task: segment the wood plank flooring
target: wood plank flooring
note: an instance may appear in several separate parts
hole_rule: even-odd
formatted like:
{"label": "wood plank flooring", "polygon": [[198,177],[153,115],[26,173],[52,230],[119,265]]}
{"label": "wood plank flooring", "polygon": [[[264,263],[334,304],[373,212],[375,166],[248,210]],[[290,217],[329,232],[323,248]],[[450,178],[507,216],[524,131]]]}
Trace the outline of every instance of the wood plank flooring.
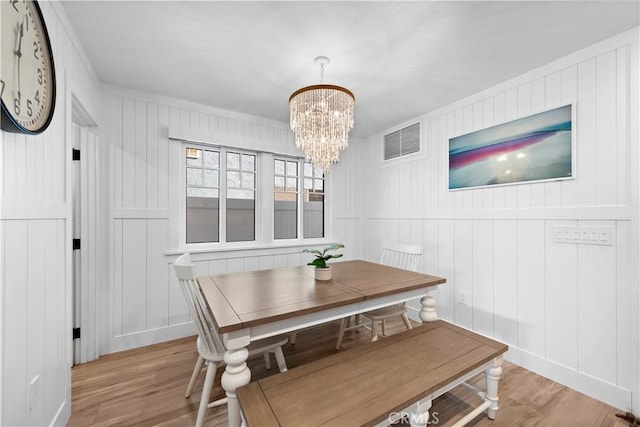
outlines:
{"label": "wood plank flooring", "polygon": [[[174,341],[104,356],[96,361],[72,368],[72,413],[68,426],[194,426],[204,375],[200,377],[190,398],[184,398],[184,393],[197,357],[194,336]],[[562,427],[569,426],[626,427],[627,423],[614,415],[624,412],[505,361],[504,371],[500,384],[500,408],[494,422],[481,414],[469,425],[499,427],[536,426]],[[335,343],[340,322],[332,323],[299,332],[296,345],[286,344],[285,351],[287,366],[291,368],[335,353]],[[450,425],[479,402],[479,398],[464,387],[460,386],[435,400],[432,409],[432,425]],[[227,422],[226,406],[208,409],[205,426],[225,426]],[[267,371],[261,356],[248,361],[255,380],[278,372],[275,360],[271,371]],[[369,334],[363,331],[346,333],[343,348],[350,348],[368,340]],[[218,371],[211,398],[223,397],[220,381],[221,370]],[[405,330],[399,319],[388,323],[387,333]],[[479,385],[483,379],[479,376],[475,380]]]}

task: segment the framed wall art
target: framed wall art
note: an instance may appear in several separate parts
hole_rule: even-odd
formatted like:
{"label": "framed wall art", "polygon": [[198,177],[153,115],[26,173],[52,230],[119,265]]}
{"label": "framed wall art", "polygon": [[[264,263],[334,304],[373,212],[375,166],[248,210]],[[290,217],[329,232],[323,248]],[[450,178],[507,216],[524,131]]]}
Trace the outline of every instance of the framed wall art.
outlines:
{"label": "framed wall art", "polygon": [[488,128],[449,139],[449,190],[479,187],[574,178],[575,156],[573,126],[574,119],[572,105],[564,106]]}

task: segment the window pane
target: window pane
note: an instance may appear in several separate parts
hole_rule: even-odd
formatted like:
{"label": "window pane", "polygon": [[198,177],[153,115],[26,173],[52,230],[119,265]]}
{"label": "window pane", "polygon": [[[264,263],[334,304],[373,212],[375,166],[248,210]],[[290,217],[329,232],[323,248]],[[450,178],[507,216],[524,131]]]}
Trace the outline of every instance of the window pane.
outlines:
{"label": "window pane", "polygon": [[203,184],[203,176],[202,169],[191,168],[187,168],[187,185],[192,186],[202,186]]}
{"label": "window pane", "polygon": [[276,192],[274,195],[274,239],[290,239],[297,238],[297,219],[298,215],[297,208],[297,194],[289,192]]}
{"label": "window pane", "polygon": [[304,163],[304,175],[310,177],[314,176],[313,175],[313,168],[311,164],[309,163]]}
{"label": "window pane", "polygon": [[232,188],[239,188],[240,186],[240,172],[232,171],[228,171],[227,174],[227,187]]}
{"label": "window pane", "polygon": [[281,189],[279,190],[284,190],[285,178],[281,176],[276,176],[274,182],[274,186],[276,190]]}
{"label": "window pane", "polygon": [[313,187],[313,180],[309,178],[305,178],[304,181],[304,189],[307,190],[311,190]]}
{"label": "window pane", "polygon": [[196,187],[187,188],[187,197],[197,197],[218,198],[219,196],[219,189],[200,188]]}
{"label": "window pane", "polygon": [[219,169],[219,152],[205,151],[204,158],[204,167],[210,169]]}
{"label": "window pane", "polygon": [[297,189],[297,178],[286,178],[287,188],[288,191],[296,191]]}
{"label": "window pane", "polygon": [[242,188],[248,188],[252,189],[255,188],[255,174],[253,173],[249,173],[243,172],[242,175]]}
{"label": "window pane", "polygon": [[317,238],[324,237],[324,196],[321,194],[315,194],[313,195],[309,195],[309,200],[305,200],[303,204],[303,238]]}
{"label": "window pane", "polygon": [[226,229],[228,242],[249,241],[255,240],[255,202],[253,199],[253,191],[241,190],[227,190],[227,220]]}
{"label": "window pane", "polygon": [[290,176],[296,176],[298,175],[297,170],[297,164],[298,163],[289,161],[288,163],[287,161],[287,175]]}
{"label": "window pane", "polygon": [[315,179],[315,190],[318,191],[323,191],[323,180],[321,179]]}
{"label": "window pane", "polygon": [[219,172],[216,170],[209,170],[205,169],[204,172],[204,185],[207,187],[218,187],[219,185],[218,179],[219,177]]}
{"label": "window pane", "polygon": [[242,157],[242,170],[247,171],[255,171],[255,156],[251,155],[243,154]]}
{"label": "window pane", "polygon": [[[216,197],[211,197],[215,191],[217,197],[217,190],[205,189],[188,189],[188,194],[191,192],[194,196],[188,195],[187,200],[186,219],[186,243],[219,242],[219,199]],[[201,191],[204,191],[203,197],[198,197],[194,194]],[[207,196],[206,192],[211,192]]]}
{"label": "window pane", "polygon": [[236,153],[227,153],[227,169],[234,169],[236,170],[240,169],[240,154]]}
{"label": "window pane", "polygon": [[245,199],[249,199],[253,200],[254,198],[255,192],[252,190],[234,189],[231,189],[227,190],[227,198]]}
{"label": "window pane", "polygon": [[187,166],[194,166],[201,167],[202,165],[202,150],[193,148],[186,148],[186,152]]}
{"label": "window pane", "polygon": [[274,170],[276,175],[284,175],[285,169],[285,162],[281,160],[275,160]]}

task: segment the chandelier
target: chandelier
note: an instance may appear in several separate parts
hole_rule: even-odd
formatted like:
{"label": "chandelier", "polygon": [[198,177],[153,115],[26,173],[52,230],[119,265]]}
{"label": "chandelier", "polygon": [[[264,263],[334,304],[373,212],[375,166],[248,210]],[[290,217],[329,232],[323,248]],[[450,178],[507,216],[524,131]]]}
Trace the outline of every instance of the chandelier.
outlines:
{"label": "chandelier", "polygon": [[[355,98],[352,92],[345,88],[340,86],[325,84],[320,84],[300,88],[289,97],[290,117],[290,123],[295,139],[296,146],[302,150],[309,161],[316,167],[320,167],[323,171],[327,172],[332,164],[339,161],[340,151],[348,147],[348,135],[354,124],[354,112]],[[324,66],[329,63],[329,58],[320,55],[313,61],[321,67],[321,82],[324,75]]]}

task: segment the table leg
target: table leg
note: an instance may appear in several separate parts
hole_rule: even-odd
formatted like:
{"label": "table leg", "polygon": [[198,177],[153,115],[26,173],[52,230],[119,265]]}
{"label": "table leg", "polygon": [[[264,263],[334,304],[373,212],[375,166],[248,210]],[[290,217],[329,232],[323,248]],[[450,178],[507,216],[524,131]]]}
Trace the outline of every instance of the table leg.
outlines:
{"label": "table leg", "polygon": [[248,356],[248,351],[245,347],[249,345],[250,340],[248,334],[239,334],[231,333],[224,336],[224,341],[227,348],[224,357],[226,367],[221,379],[221,384],[226,393],[228,400],[228,423],[229,427],[239,427],[242,421],[240,408],[236,393],[236,389],[249,383],[251,378],[251,373],[246,363]]}
{"label": "table leg", "polygon": [[436,310],[436,303],[435,298],[430,295],[428,295],[420,299],[422,307],[419,314],[420,319],[424,322],[432,322],[438,320],[438,316]]}
{"label": "table leg", "polygon": [[495,419],[496,413],[498,409],[498,386],[502,371],[503,357],[499,357],[494,360],[492,366],[491,366],[485,370],[486,384],[486,399],[489,403],[488,414],[488,418]]}

